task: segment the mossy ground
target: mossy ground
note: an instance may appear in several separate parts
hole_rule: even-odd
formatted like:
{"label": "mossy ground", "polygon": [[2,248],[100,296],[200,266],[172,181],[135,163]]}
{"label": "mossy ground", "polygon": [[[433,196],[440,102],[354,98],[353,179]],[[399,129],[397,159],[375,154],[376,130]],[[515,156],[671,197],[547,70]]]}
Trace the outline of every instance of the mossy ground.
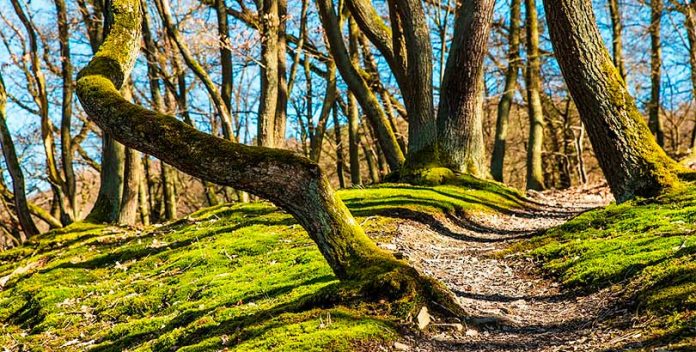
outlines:
{"label": "mossy ground", "polygon": [[[44,235],[20,248],[0,253],[0,277],[10,277],[0,292],[0,346],[24,350],[163,351],[170,350],[195,351],[228,349],[244,351],[273,349],[283,351],[342,350],[391,340],[397,336],[395,318],[381,315],[367,306],[322,305],[316,303],[339,287],[339,283],[306,233],[290,216],[265,203],[218,206],[202,210],[182,220],[163,226],[142,230],[79,223]],[[387,216],[391,212],[414,212],[436,216],[443,213],[492,211],[520,207],[524,202],[518,193],[499,185],[468,178],[459,178],[454,186],[420,187],[396,184],[341,191],[341,196],[376,241],[388,241],[397,221]]]}
{"label": "mossy ground", "polygon": [[513,247],[510,251],[522,251],[542,261],[545,269],[557,276],[568,286],[591,290],[610,287],[622,292],[627,300],[634,303],[637,310],[651,316],[651,331],[643,336],[646,346],[668,345],[675,350],[696,350],[696,236],[696,185],[690,184],[687,189],[677,193],[671,193],[650,201],[637,200],[587,212],[561,226],[551,229],[541,236]]}

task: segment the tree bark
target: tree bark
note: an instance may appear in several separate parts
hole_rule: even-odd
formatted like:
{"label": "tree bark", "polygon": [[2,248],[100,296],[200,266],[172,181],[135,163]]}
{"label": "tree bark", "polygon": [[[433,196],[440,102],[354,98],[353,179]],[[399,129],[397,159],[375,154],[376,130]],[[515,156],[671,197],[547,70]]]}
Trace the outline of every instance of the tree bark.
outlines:
{"label": "tree bark", "polygon": [[113,138],[109,133],[104,133],[102,140],[102,169],[100,175],[100,186],[97,199],[92,209],[86,219],[91,222],[100,223],[118,223],[124,182],[125,160],[125,147]]}
{"label": "tree bark", "polygon": [[257,125],[257,145],[267,147],[275,147],[275,123],[279,100],[279,59],[279,36],[278,38],[280,24],[279,5],[279,0],[261,0],[258,11],[261,24],[261,63],[260,67],[261,87],[261,92]]}
{"label": "tree bark", "polygon": [[125,155],[125,164],[123,192],[119,213],[118,224],[133,225],[136,223],[139,204],[139,194],[143,176],[142,155],[137,151],[130,148],[126,148]]}
{"label": "tree bark", "polygon": [[276,112],[274,120],[273,132],[274,134],[275,146],[281,148],[285,146],[285,140],[287,117],[287,108],[289,95],[287,77],[287,70],[286,53],[287,49],[286,32],[288,15],[287,14],[287,0],[278,0],[278,9],[279,21],[277,38],[278,84]]}
{"label": "tree bark", "polygon": [[526,188],[539,191],[544,189],[544,177],[542,159],[542,155],[544,131],[544,118],[540,95],[541,85],[541,67],[539,53],[539,37],[538,18],[536,4],[536,0],[526,0],[526,25],[527,57],[527,67],[525,76],[527,88],[527,93],[528,113],[530,126],[528,143],[527,158],[527,167]]}
{"label": "tree bark", "polygon": [[229,41],[229,28],[227,11],[227,7],[224,0],[215,0],[215,9],[218,26],[219,43],[220,47],[220,53],[221,85],[220,94],[224,104],[230,113],[232,110],[233,72],[232,53],[229,46],[232,44]]}
{"label": "tree bark", "polygon": [[486,178],[489,174],[486,161],[482,127],[483,117],[483,61],[486,51],[495,0],[466,0],[461,5],[455,25],[454,34],[442,84],[438,116],[438,135],[440,160],[442,165],[456,171]]}
{"label": "tree bark", "polygon": [[0,143],[7,167],[11,177],[13,189],[15,210],[17,214],[18,220],[27,239],[40,233],[31,216],[26,195],[24,175],[16,153],[15,147],[7,124],[6,109],[7,96],[3,79],[0,73]]}
{"label": "tree bark", "polygon": [[649,115],[649,126],[657,141],[658,145],[664,148],[664,129],[662,121],[660,117],[661,99],[661,67],[662,63],[661,34],[661,22],[663,5],[661,0],[650,0],[651,14],[651,23],[649,28],[651,41],[651,97],[648,105]]}
{"label": "tree bark", "polygon": [[504,161],[505,157],[510,112],[516,90],[518,76],[520,67],[520,28],[521,6],[521,0],[512,0],[510,7],[510,20],[508,36],[508,66],[505,78],[505,84],[503,93],[499,102],[494,145],[491,163],[491,175],[496,181],[503,182]]}
{"label": "tree bark", "polygon": [[668,157],[655,141],[645,123],[604,45],[596,23],[590,0],[544,0],[548,23],[555,53],[571,94],[577,106],[582,120],[585,125],[600,165],[617,201],[622,202],[637,196],[650,197],[657,195],[679,184],[678,174],[682,169],[678,164]]}
{"label": "tree bark", "polygon": [[176,170],[164,162],[160,162],[160,167],[162,187],[162,199],[164,210],[164,218],[167,220],[172,220],[177,218],[177,205]]}

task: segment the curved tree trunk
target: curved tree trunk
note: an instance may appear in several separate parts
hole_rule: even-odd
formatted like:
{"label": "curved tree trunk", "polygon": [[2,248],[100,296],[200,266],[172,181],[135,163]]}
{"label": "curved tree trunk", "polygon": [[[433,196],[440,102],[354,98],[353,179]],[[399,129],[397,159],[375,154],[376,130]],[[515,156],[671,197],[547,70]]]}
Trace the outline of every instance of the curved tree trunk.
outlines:
{"label": "curved tree trunk", "polygon": [[504,90],[499,103],[493,152],[491,162],[491,175],[496,181],[503,182],[504,161],[505,157],[508,127],[510,112],[514,97],[517,85],[517,79],[519,74],[520,56],[520,28],[521,6],[521,0],[512,0],[510,7],[510,19],[508,41],[509,45],[508,56],[508,68],[506,73]]}
{"label": "curved tree trunk", "polygon": [[365,292],[399,300],[405,304],[405,314],[414,314],[424,303],[431,308],[459,315],[467,312],[456,303],[455,296],[433,280],[421,276],[417,271],[376,246],[366,235],[340,199],[334,192],[320,167],[308,159],[284,150],[248,146],[232,142],[201,132],[171,116],[152,111],[130,103],[122,97],[118,90],[132,69],[140,47],[141,13],[139,0],[115,0],[112,6],[115,17],[114,26],[99,51],[78,75],[77,94],[88,116],[102,128],[130,147],[154,156],[194,176],[249,192],[269,200],[292,215],[309,234],[339,279],[356,279],[366,282]]}
{"label": "curved tree trunk", "polygon": [[526,0],[526,25],[527,57],[527,67],[525,77],[527,87],[527,95],[528,113],[530,126],[527,150],[527,167],[526,188],[533,190],[544,190],[544,177],[542,159],[542,155],[544,131],[544,119],[540,94],[541,88],[541,67],[539,53],[539,37],[538,18],[536,4],[536,0]]}
{"label": "curved tree trunk", "polygon": [[3,79],[0,73],[0,143],[7,167],[12,180],[15,210],[17,214],[18,220],[27,239],[40,233],[33,220],[30,212],[25,189],[24,175],[19,162],[11,135],[6,120],[6,108],[7,96]]}
{"label": "curved tree trunk", "polygon": [[617,201],[622,202],[637,196],[651,197],[679,184],[678,173],[681,169],[679,165],[667,156],[654,140],[625,84],[604,45],[598,29],[590,0],[544,0],[548,23],[555,53],[568,86],[586,128],[600,165]]}
{"label": "curved tree trunk", "polygon": [[445,166],[455,171],[485,177],[489,175],[482,130],[483,112],[483,61],[486,51],[495,0],[467,0],[459,7],[450,53],[448,58],[441,90],[441,97],[438,114],[438,136],[440,161]]}

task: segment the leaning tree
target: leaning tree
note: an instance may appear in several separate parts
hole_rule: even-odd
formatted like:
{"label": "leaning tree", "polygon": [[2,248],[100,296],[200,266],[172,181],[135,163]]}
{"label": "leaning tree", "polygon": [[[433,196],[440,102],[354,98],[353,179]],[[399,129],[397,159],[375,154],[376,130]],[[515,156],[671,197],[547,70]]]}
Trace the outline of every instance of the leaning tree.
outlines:
{"label": "leaning tree", "polygon": [[420,275],[416,270],[379,248],[370,240],[332,189],[322,170],[316,163],[289,151],[243,145],[204,133],[173,117],[131,103],[118,92],[134,66],[140,45],[142,11],[139,0],[114,0],[111,6],[114,21],[111,30],[89,64],[78,73],[76,93],[90,119],[124,145],[154,156],[184,172],[208,181],[246,191],[269,200],[292,215],[307,231],[338,278],[345,281],[357,282],[364,292],[392,299],[405,304],[407,314],[425,305],[438,311],[465,315],[464,309],[456,303],[454,295],[432,279]]}
{"label": "leaning tree", "polygon": [[544,0],[547,19],[555,54],[568,87],[577,107],[600,165],[616,199],[620,202],[636,197],[652,197],[679,185],[679,174],[685,170],[667,155],[657,143],[645,122],[602,40],[594,15],[591,0]]}

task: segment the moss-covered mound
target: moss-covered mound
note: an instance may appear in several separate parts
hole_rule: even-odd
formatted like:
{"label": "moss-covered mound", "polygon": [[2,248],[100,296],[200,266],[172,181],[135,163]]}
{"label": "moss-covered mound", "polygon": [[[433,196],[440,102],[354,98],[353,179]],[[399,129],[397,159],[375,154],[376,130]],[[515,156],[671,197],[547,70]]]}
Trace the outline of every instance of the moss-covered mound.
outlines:
{"label": "moss-covered mound", "polygon": [[634,303],[637,309],[650,315],[652,323],[650,333],[643,336],[643,345],[669,345],[672,350],[696,351],[696,235],[696,186],[690,184],[686,191],[665,195],[655,200],[645,201],[638,200],[591,211],[583,214],[563,225],[547,231],[545,235],[517,245],[512,251],[524,251],[529,255],[541,260],[545,269],[561,278],[564,283],[570,286],[592,290],[610,286],[623,293],[628,301]]}
{"label": "moss-covered mound", "polygon": [[[394,318],[380,315],[368,307],[321,304],[323,297],[339,284],[306,232],[288,215],[265,203],[220,206],[203,210],[177,222],[144,230],[83,224],[48,233],[19,248],[0,254],[0,345],[13,350],[166,351],[170,350],[195,351],[228,349],[243,351],[264,350],[298,351],[367,349],[396,337]],[[388,241],[396,221],[386,216],[390,212],[416,212],[433,216],[447,212],[482,212],[522,206],[523,201],[517,193],[499,185],[461,177],[457,185],[422,187],[395,184],[363,189],[346,190],[340,193],[375,240]]]}

